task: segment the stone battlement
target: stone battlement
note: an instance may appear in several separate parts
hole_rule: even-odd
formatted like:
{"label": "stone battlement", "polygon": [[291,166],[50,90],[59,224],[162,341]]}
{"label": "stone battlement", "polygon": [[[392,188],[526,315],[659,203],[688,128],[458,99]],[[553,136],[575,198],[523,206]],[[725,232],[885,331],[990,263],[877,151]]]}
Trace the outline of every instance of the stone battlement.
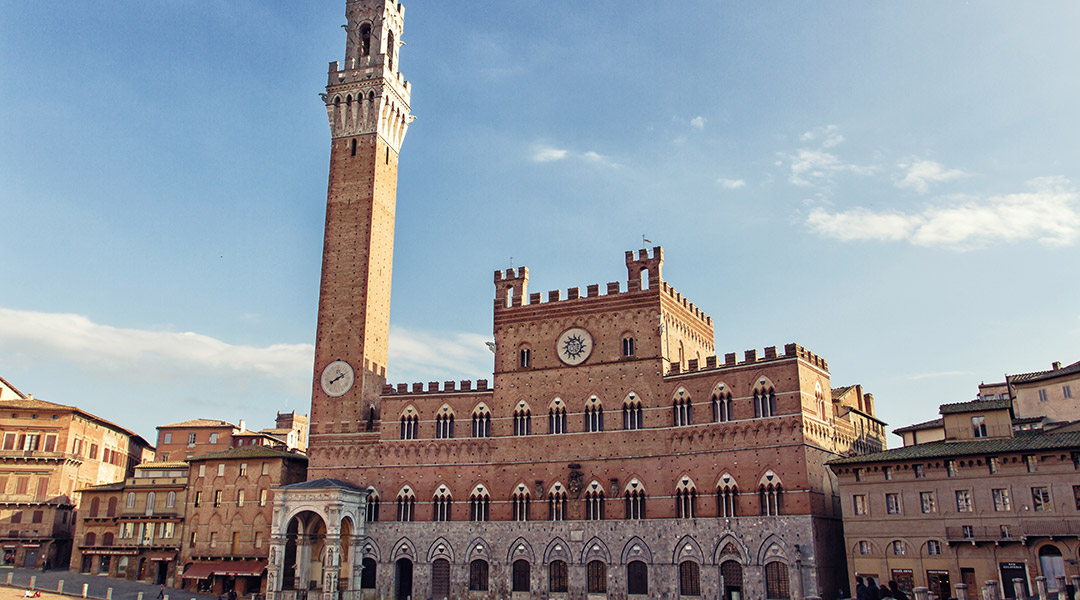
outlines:
{"label": "stone battlement", "polygon": [[740,366],[765,362],[795,358],[802,359],[811,364],[828,372],[828,364],[826,360],[795,343],[785,344],[783,354],[778,354],[776,346],[765,347],[763,355],[759,356],[757,349],[745,350],[742,361],[740,361],[736,352],[726,353],[721,361],[719,357],[714,355],[705,358],[704,364],[700,364],[697,359],[690,359],[687,368],[684,372],[678,362],[672,363],[668,375],[672,375]]}
{"label": "stone battlement", "polygon": [[440,383],[436,381],[426,383],[418,382],[409,384],[401,383],[394,385],[388,384],[383,386],[382,395],[407,394],[413,395],[418,394],[432,394],[486,392],[493,391],[488,386],[488,379],[480,379],[475,381],[475,388],[472,380],[462,380],[458,382],[451,380],[445,381],[440,389]]}
{"label": "stone battlement", "polygon": [[[644,291],[659,290],[707,326],[712,327],[712,319],[669,284],[661,279],[661,270],[663,259],[663,248],[658,246],[652,249],[652,254],[647,250],[627,251],[625,255],[628,272],[628,282],[626,290],[622,290],[620,282],[608,282],[604,287],[605,293],[601,294],[601,284],[589,284],[583,296],[580,287],[567,288],[565,298],[560,290],[547,291],[546,296],[538,292],[529,294],[528,289],[529,272],[527,267],[513,268],[494,271],[494,283],[496,288],[495,311],[512,310],[516,308],[600,298],[608,298],[622,294],[636,294]],[[647,281],[647,287],[642,286]]]}

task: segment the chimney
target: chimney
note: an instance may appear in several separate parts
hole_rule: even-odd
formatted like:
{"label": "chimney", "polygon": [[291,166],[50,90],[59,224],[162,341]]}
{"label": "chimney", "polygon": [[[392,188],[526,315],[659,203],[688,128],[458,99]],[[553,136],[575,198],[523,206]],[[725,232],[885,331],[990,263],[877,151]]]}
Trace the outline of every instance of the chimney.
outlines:
{"label": "chimney", "polygon": [[238,426],[240,431],[242,432],[246,431],[246,425],[245,420],[241,419]]}
{"label": "chimney", "polygon": [[1052,363],[1052,370],[1057,371],[1055,370],[1060,370],[1061,366],[1061,362],[1060,361],[1056,361]]}

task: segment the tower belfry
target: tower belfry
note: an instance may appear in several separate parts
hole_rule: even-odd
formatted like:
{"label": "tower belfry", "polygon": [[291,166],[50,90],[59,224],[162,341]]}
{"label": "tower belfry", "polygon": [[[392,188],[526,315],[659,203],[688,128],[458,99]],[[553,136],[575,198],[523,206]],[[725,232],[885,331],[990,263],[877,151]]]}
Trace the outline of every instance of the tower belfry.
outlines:
{"label": "tower belfry", "polygon": [[386,379],[398,154],[412,116],[410,112],[410,86],[398,69],[405,7],[395,0],[349,0],[346,7],[347,39],[344,63],[331,62],[324,99],[332,135],[312,396],[311,425],[311,468],[327,464],[320,449],[360,442],[366,431],[378,431],[380,395]]}

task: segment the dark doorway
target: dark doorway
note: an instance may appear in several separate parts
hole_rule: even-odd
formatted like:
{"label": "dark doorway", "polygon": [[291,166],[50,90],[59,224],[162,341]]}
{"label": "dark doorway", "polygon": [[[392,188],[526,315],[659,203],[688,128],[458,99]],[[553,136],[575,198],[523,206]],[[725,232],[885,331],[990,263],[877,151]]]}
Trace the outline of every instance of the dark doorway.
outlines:
{"label": "dark doorway", "polygon": [[157,564],[156,575],[154,583],[157,585],[164,585],[166,582],[168,570],[168,563],[164,561],[158,561]]}
{"label": "dark doorway", "polygon": [[447,559],[436,559],[432,564],[432,572],[431,595],[436,600],[442,600],[448,598],[450,593],[450,565]]}
{"label": "dark doorway", "polygon": [[412,595],[413,579],[413,564],[411,560],[403,558],[396,561],[395,584],[395,600],[410,600]]}
{"label": "dark doorway", "polygon": [[1014,579],[1020,579],[1023,583],[1024,598],[1030,595],[1026,575],[1026,571],[1024,563],[1016,562],[1003,562],[999,564],[1004,595],[1007,598],[1016,598]]}
{"label": "dark doorway", "polygon": [[38,550],[26,550],[24,556],[24,562],[23,567],[28,568],[36,568],[38,559]]}
{"label": "dark doorway", "polygon": [[951,591],[949,571],[945,570],[927,570],[927,581],[929,589],[939,598],[948,598],[952,596]]}
{"label": "dark doorway", "polygon": [[720,569],[722,580],[724,600],[741,600],[742,574],[741,564],[734,560],[727,560],[722,563]]}

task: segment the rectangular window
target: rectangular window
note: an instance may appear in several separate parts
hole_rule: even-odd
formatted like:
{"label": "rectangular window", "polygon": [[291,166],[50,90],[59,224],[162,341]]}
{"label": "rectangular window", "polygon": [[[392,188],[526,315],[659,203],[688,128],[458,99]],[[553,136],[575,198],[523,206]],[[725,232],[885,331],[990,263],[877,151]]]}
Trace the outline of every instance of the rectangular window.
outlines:
{"label": "rectangular window", "polygon": [[205,477],[206,468],[206,464],[200,464],[199,466],[198,473],[198,477]]}
{"label": "rectangular window", "polygon": [[263,544],[262,532],[256,532],[255,535],[254,544],[256,548],[261,548]]}
{"label": "rectangular window", "polygon": [[974,438],[982,438],[987,437],[987,428],[984,416],[972,416],[971,420]]}
{"label": "rectangular window", "polygon": [[933,513],[936,511],[936,507],[933,492],[920,492],[920,500],[922,513]]}
{"label": "rectangular window", "polygon": [[217,467],[217,476],[224,476],[225,472],[225,464],[223,463],[219,463]]}
{"label": "rectangular window", "polygon": [[29,481],[29,477],[18,477],[16,484],[16,494],[23,495],[28,493]]}
{"label": "rectangular window", "polygon": [[955,461],[951,460],[946,460],[945,462],[946,472],[948,477],[957,477],[957,471]]}
{"label": "rectangular window", "polygon": [[259,493],[259,506],[265,506],[267,502],[267,489],[261,489]]}
{"label": "rectangular window", "polygon": [[44,511],[40,510],[37,510],[32,512],[32,523],[42,523]]}
{"label": "rectangular window", "polygon": [[269,466],[270,466],[268,462],[264,462],[263,464],[262,462],[262,469],[261,474],[264,475],[268,475],[269,473]]}
{"label": "rectangular window", "polygon": [[1047,393],[1045,389],[1039,389],[1038,391],[1038,395],[1039,401],[1044,402],[1048,401]]}
{"label": "rectangular window", "polygon": [[887,466],[882,468],[883,473],[885,481],[889,481],[893,480],[893,472],[892,467]]}
{"label": "rectangular window", "polygon": [[1011,510],[1011,504],[1009,490],[1004,488],[1000,489],[992,489],[992,495],[994,503],[994,510],[997,512],[1007,512]]}
{"label": "rectangular window", "polygon": [[634,356],[635,352],[635,341],[633,337],[623,338],[623,355],[628,357],[630,356]]}
{"label": "rectangular window", "polygon": [[98,445],[92,443],[90,447],[89,458],[96,461],[98,452]]}
{"label": "rectangular window", "polygon": [[163,434],[163,444],[171,444],[172,442],[172,434],[171,432],[167,432]]}
{"label": "rectangular window", "polygon": [[898,493],[886,493],[885,495],[887,511],[888,514],[901,514],[900,497]]}
{"label": "rectangular window", "polygon": [[175,522],[166,522],[164,525],[164,532],[162,537],[172,539],[175,535]]}
{"label": "rectangular window", "polygon": [[39,449],[40,439],[40,435],[35,433],[33,434],[26,434],[25,439],[23,450],[28,451],[35,451]]}
{"label": "rectangular window", "polygon": [[[14,511],[11,517],[11,523],[17,524],[22,522],[22,511]],[[16,534],[11,537],[18,537],[18,534]]]}
{"label": "rectangular window", "polygon": [[997,474],[999,470],[999,459],[996,457],[989,457],[987,460],[988,469],[990,474]]}
{"label": "rectangular window", "polygon": [[915,478],[925,478],[925,466],[921,464],[917,464],[913,466]]}
{"label": "rectangular window", "polygon": [[1002,539],[1008,539],[1012,538],[1011,533],[1010,525],[1002,524],[1004,525],[1000,525],[999,531]]}
{"label": "rectangular window", "polygon": [[939,541],[931,540],[927,544],[927,551],[928,555],[936,556],[941,554],[941,545]]}
{"label": "rectangular window", "polygon": [[958,490],[955,492],[957,509],[958,512],[971,512],[973,509],[971,491],[969,490]]}
{"label": "rectangular window", "polygon": [[243,507],[245,499],[245,490],[240,489],[237,493],[237,507]]}
{"label": "rectangular window", "polygon": [[524,348],[519,351],[519,366],[522,368],[528,368],[530,365],[531,358],[531,354],[530,349]]}
{"label": "rectangular window", "polygon": [[210,444],[214,444],[218,443],[218,433],[216,432],[211,432],[209,438],[209,442]]}
{"label": "rectangular window", "polygon": [[1028,472],[1036,472],[1037,468],[1036,457],[1033,455],[1024,455],[1024,462]]}
{"label": "rectangular window", "polygon": [[863,515],[867,514],[867,509],[868,509],[865,495],[854,495],[853,497],[854,515]]}
{"label": "rectangular window", "polygon": [[5,433],[4,437],[3,448],[5,450],[14,450],[16,442],[16,433]]}
{"label": "rectangular window", "polygon": [[222,490],[214,491],[213,507],[220,507],[222,502]]}
{"label": "rectangular window", "polygon": [[862,555],[868,555],[871,553],[871,549],[870,545],[868,541],[859,541],[859,553]]}
{"label": "rectangular window", "polygon": [[210,532],[209,537],[209,546],[213,549],[216,545],[216,532]]}
{"label": "rectangular window", "polygon": [[46,452],[51,452],[55,451],[57,438],[56,434],[47,434],[45,438],[44,446],[43,450]]}
{"label": "rectangular window", "polygon": [[1076,510],[1080,510],[1080,485],[1073,485],[1074,499]]}
{"label": "rectangular window", "polygon": [[1071,387],[1070,385],[1063,385],[1062,389],[1063,397],[1067,399],[1072,398]]}
{"label": "rectangular window", "polygon": [[974,539],[974,531],[973,526],[969,525],[962,525],[962,534],[964,539]]}
{"label": "rectangular window", "polygon": [[189,433],[188,436],[188,445],[191,446],[195,445],[196,441],[196,433]]}
{"label": "rectangular window", "polygon": [[247,476],[247,473],[248,467],[247,463],[241,463],[240,468],[240,476]]}
{"label": "rectangular window", "polygon": [[193,547],[196,545],[197,541],[197,532],[191,532],[190,537],[189,547]]}
{"label": "rectangular window", "polygon": [[861,482],[862,480],[862,469],[858,468],[854,468],[853,471],[854,477],[856,482]]}
{"label": "rectangular window", "polygon": [[194,497],[193,503],[194,507],[199,507],[201,503],[202,496],[202,492],[200,491],[196,491]]}
{"label": "rectangular window", "polygon": [[1046,512],[1051,510],[1049,487],[1041,486],[1031,488],[1032,495],[1033,511]]}

